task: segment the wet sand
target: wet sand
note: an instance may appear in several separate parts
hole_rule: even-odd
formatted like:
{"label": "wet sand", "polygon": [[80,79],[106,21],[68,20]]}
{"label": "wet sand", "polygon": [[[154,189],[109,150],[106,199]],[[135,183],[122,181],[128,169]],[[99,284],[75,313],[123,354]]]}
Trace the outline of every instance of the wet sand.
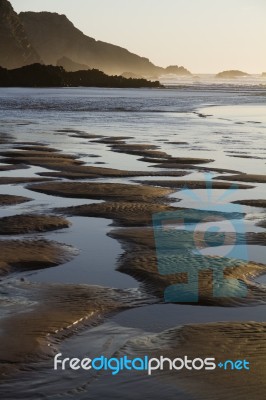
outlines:
{"label": "wet sand", "polygon": [[150,202],[163,200],[164,197],[173,192],[169,189],[157,188],[141,185],[133,185],[110,183],[98,183],[92,182],[88,183],[86,182],[82,183],[76,182],[52,182],[49,184],[45,183],[37,185],[29,185],[28,187],[30,190],[52,195],[64,197],[82,198],[86,199],[113,200],[134,202],[137,201]]}
{"label": "wet sand", "polygon": [[[60,177],[69,179],[76,178],[74,179],[112,177],[127,177],[150,176],[182,176],[188,173],[185,171],[172,171],[166,173],[162,171],[155,172],[149,171],[137,171],[119,170],[111,168],[106,168],[84,165],[83,161],[79,160],[77,156],[69,154],[65,154],[53,148],[50,148],[44,145],[42,146],[38,145],[36,150],[36,146],[22,146],[19,147],[20,150],[13,150],[2,152],[3,161],[12,165],[19,165],[22,163],[29,165],[42,167],[60,172],[48,172],[40,173],[40,176],[47,176]],[[35,178],[36,182],[39,178]]]}
{"label": "wet sand", "polygon": [[21,169],[25,169],[29,168],[28,166],[24,164],[20,164],[12,165],[6,164],[8,165],[0,165],[0,172],[7,171],[17,170]]}
{"label": "wet sand", "polygon": [[26,214],[21,215],[17,215],[8,217],[0,218],[0,235],[15,235],[28,233],[39,232],[46,232],[59,229],[68,228],[70,224],[66,219],[58,216],[50,215],[42,215]]}
{"label": "wet sand", "polygon": [[250,182],[265,183],[266,181],[266,175],[252,174],[238,174],[240,175],[224,176],[220,176],[215,179],[231,180],[245,182]]}
{"label": "wet sand", "polygon": [[85,285],[40,285],[21,282],[15,284],[16,289],[26,298],[30,301],[31,305],[29,310],[20,310],[17,304],[18,314],[5,317],[1,322],[2,330],[0,344],[1,363],[0,372],[0,379],[3,378],[2,374],[6,374],[26,367],[26,365],[35,361],[51,357],[58,352],[57,344],[63,339],[74,333],[81,327],[87,326],[96,323],[98,319],[102,318],[108,313],[128,308],[127,299],[129,296],[118,290]]}
{"label": "wet sand", "polygon": [[120,351],[121,355],[125,354],[140,357],[144,355],[150,355],[150,357],[158,357],[162,355],[167,358],[173,359],[186,356],[190,359],[200,358],[204,359],[215,353],[216,362],[229,360],[242,360],[245,353],[245,359],[250,361],[250,370],[232,371],[229,366],[226,370],[217,368],[213,371],[154,371],[153,380],[165,381],[182,389],[195,398],[200,399],[216,399],[220,400],[229,399],[249,399],[264,400],[266,388],[265,373],[265,355],[264,348],[266,337],[266,324],[253,322],[241,323],[231,323],[200,324],[177,327],[158,334],[139,337],[128,341]]}
{"label": "wet sand", "polygon": [[198,160],[199,162],[194,164],[196,164],[197,165],[192,165],[195,163],[190,164],[189,162],[185,163],[180,162],[167,163],[169,162],[165,161],[159,159],[155,159],[147,157],[142,158],[138,160],[141,161],[149,163],[154,164],[153,167],[165,169],[180,169],[195,170],[201,172],[201,171],[205,172],[209,172],[230,173],[234,173],[236,174],[240,172],[229,169],[223,168],[219,168],[215,167],[211,164],[210,166],[206,166],[198,165],[199,163],[200,165],[200,160]]}
{"label": "wet sand", "polygon": [[57,209],[56,211],[69,215],[74,216],[74,215],[88,217],[100,217],[114,220],[114,223],[118,225],[133,226],[144,226],[152,224],[152,217],[153,213],[170,211],[174,212],[175,208],[167,205],[144,202],[126,202],[122,199],[123,201],[109,202],[98,204],[83,205],[74,207],[62,208]]}
{"label": "wet sand", "polygon": [[[190,181],[186,180],[178,181],[172,181],[166,180],[162,181],[158,180],[152,180],[146,181],[148,180],[143,180],[142,183],[148,185],[164,187],[177,188],[200,189],[206,189],[210,188],[215,189],[230,189],[234,188],[239,189],[250,189],[254,187],[255,186],[241,184],[237,184],[233,182],[223,183],[225,182],[213,181],[213,180],[208,182],[200,181]],[[139,183],[141,182],[139,181],[135,181]]]}
{"label": "wet sand", "polygon": [[213,159],[200,158],[184,157],[174,157],[158,158],[154,157],[154,159],[151,159],[150,157],[146,157],[141,159],[141,161],[145,161],[149,162],[160,163],[157,167],[164,168],[175,168],[175,166],[190,165],[203,164],[210,163],[214,161]]}
{"label": "wet sand", "polygon": [[35,178],[25,177],[0,177],[0,185],[19,184],[24,183],[37,182],[50,181],[53,179],[47,178],[41,178],[33,177]]}
{"label": "wet sand", "polygon": [[3,206],[14,205],[30,201],[32,199],[25,197],[21,196],[7,195],[2,195],[1,193],[0,198],[0,206]]}
{"label": "wet sand", "polygon": [[185,171],[166,171],[168,172],[160,171],[155,172],[151,171],[133,171],[117,170],[108,168],[84,166],[76,167],[77,166],[69,168],[59,168],[63,171],[53,172],[47,172],[39,173],[40,176],[48,177],[46,176],[55,177],[69,179],[73,179],[77,180],[82,179],[108,178],[138,177],[145,176],[170,176],[177,177],[184,176],[189,173]]}
{"label": "wet sand", "polygon": [[266,220],[264,220],[259,222],[258,221],[257,226],[263,227],[261,228],[266,228]]}
{"label": "wet sand", "polygon": [[239,200],[234,202],[234,203],[243,205],[255,207],[262,208],[266,208],[266,200],[264,199],[260,199],[256,200],[251,199],[253,200]]}
{"label": "wet sand", "polygon": [[74,248],[55,242],[43,240],[1,240],[0,243],[1,253],[0,274],[3,275],[17,271],[23,271],[46,268],[62,264],[73,257],[77,251]]}
{"label": "wet sand", "polygon": [[[16,149],[7,151],[2,154],[11,162],[19,163],[23,159],[29,165],[43,166],[57,171],[39,173],[40,178],[2,178],[4,183],[25,183],[50,180],[42,176],[49,176],[67,178],[69,182],[48,182],[26,186],[29,190],[62,197],[106,200],[100,204],[91,204],[58,209],[55,211],[68,215],[76,215],[90,217],[103,217],[113,220],[116,225],[131,227],[152,226],[152,215],[161,212],[173,212],[178,209],[170,205],[168,195],[172,193],[174,188],[179,189],[185,187],[193,189],[206,189],[206,183],[202,181],[184,180],[177,181],[161,180],[138,181],[139,185],[101,182],[75,182],[71,180],[94,178],[104,178],[144,176],[148,174],[160,176],[168,175],[180,177],[187,175],[187,171],[158,171],[154,172],[136,171],[124,171],[105,168],[85,166],[75,155],[65,154],[47,146],[20,144]],[[125,251],[118,263],[118,270],[132,276],[144,284],[143,289],[149,293],[163,299],[163,293],[167,287],[179,283],[186,283],[187,277],[185,273],[179,272],[172,273],[178,259],[174,256],[167,256],[163,262],[170,272],[166,275],[161,275],[158,270],[157,259],[153,234],[151,228],[140,229],[109,232],[108,234],[121,242]],[[23,269],[28,262],[33,269],[41,265],[45,267],[58,264],[57,257],[61,257],[60,250],[52,243],[10,241],[5,241],[5,249],[3,271],[6,272],[18,265]],[[3,234],[10,235],[46,231],[68,227],[68,223],[63,217],[30,215],[25,214],[0,219],[0,229]],[[265,273],[265,267],[259,264],[238,262],[234,267],[224,271],[225,277],[236,278],[243,280],[249,285],[250,294],[243,300],[243,304],[261,301],[265,298],[264,290],[252,284],[250,278]],[[232,305],[238,303],[234,298],[234,291],[238,288],[231,287],[232,295],[230,300],[220,299],[214,299],[212,295],[212,277],[207,270],[200,273],[200,297],[199,304],[218,305]],[[161,150],[152,150],[158,146],[146,144],[127,144],[123,139],[109,138],[100,138],[97,142],[111,145],[112,150],[129,154],[133,152],[137,155],[144,151],[156,152]],[[170,166],[181,163],[181,165],[205,163],[213,160],[194,158],[173,158],[165,153],[161,156],[170,160]],[[229,189],[235,185],[234,181],[228,182],[212,181],[212,189]],[[253,243],[265,244],[265,236],[254,236],[249,240]],[[222,267],[223,259],[212,257],[212,264],[218,268]],[[190,266],[191,270],[199,271],[200,265],[195,258],[195,264]],[[167,239],[167,245],[171,247],[171,242],[179,239],[170,235]],[[238,188],[251,189],[252,185],[237,184]],[[42,246],[47,258],[44,263],[40,250]],[[93,135],[80,134],[79,137],[92,139]],[[16,248],[17,258],[12,258],[10,254]],[[224,219],[240,217],[228,214]],[[192,219],[196,211],[191,210]],[[195,164],[190,166],[197,168]],[[154,153],[153,157],[159,156]]]}
{"label": "wet sand", "polygon": [[[185,176],[202,171],[211,171],[224,174],[212,181],[212,188],[221,190],[235,187],[249,191],[257,186],[238,182],[265,183],[265,175],[247,174],[238,174],[232,169],[225,169],[212,166],[213,159],[202,157],[173,156],[152,143],[130,143],[131,136],[105,136],[69,128],[57,129],[57,134],[81,139],[93,145],[107,146],[108,152],[144,158],[138,160],[154,165],[148,166],[143,162],[143,170],[108,168],[87,165],[86,157],[43,144],[13,143],[3,138],[12,148],[1,152],[3,163],[11,163],[3,171],[15,173],[18,169],[40,167],[33,176],[5,176],[0,178],[1,185],[25,184],[25,190],[34,197],[35,193],[73,199],[73,206],[54,208],[41,214],[25,212],[0,219],[0,234],[20,236],[15,238],[0,240],[1,252],[0,269],[3,283],[6,274],[11,283],[6,289],[15,305],[13,310],[1,319],[1,373],[19,376],[21,370],[29,368],[36,369],[42,359],[50,359],[62,347],[62,341],[86,328],[102,323],[103,319],[121,311],[150,304],[164,303],[164,292],[169,286],[188,283],[188,274],[182,270],[187,261],[176,254],[168,254],[160,258],[161,267],[168,273],[160,274],[152,224],[154,214],[190,210],[190,223],[196,222],[199,210],[173,205],[178,200],[171,196],[184,187],[191,189],[207,189],[204,179],[191,178],[181,179]],[[213,398],[222,399],[229,396],[233,385],[234,398],[245,399],[254,394],[258,400],[262,399],[260,389],[264,387],[263,365],[265,356],[261,350],[265,341],[265,323],[219,323],[174,327],[169,331],[150,336],[146,333],[121,345],[120,354],[149,354],[155,358],[158,351],[169,357],[185,354],[197,357],[213,354],[218,358],[245,356],[261,370],[258,374],[232,376],[225,372],[222,376],[218,373],[193,375],[181,374],[178,379],[171,373],[162,374],[154,379],[175,385],[190,395],[203,399]],[[135,278],[140,285],[138,290],[121,290],[89,285],[48,284],[28,282],[26,272],[61,265],[63,276],[65,263],[76,255],[78,250],[58,242],[46,240],[46,236],[37,240],[30,234],[39,233],[46,235],[49,231],[67,228],[70,224],[62,215],[87,217],[90,225],[90,217],[106,219],[119,228],[108,232],[109,236],[121,243],[122,251],[117,262],[117,270]],[[206,256],[211,269],[223,270],[225,280],[229,282],[230,298],[214,298],[213,293],[213,277],[210,270],[202,268],[202,258],[195,257],[189,264],[189,271],[200,279],[191,282],[194,286],[199,285],[199,300],[194,306],[232,307],[266,304],[266,287],[253,281],[256,277],[266,273],[266,265],[246,260],[229,260],[224,257]],[[226,245],[239,244],[265,246],[265,232],[248,232],[245,236],[228,231]],[[191,241],[191,231],[168,230],[162,239],[165,248],[171,250],[180,239],[189,245]],[[0,205],[7,206],[29,201],[26,196],[0,195]],[[233,212],[219,215],[222,221],[242,220],[248,213],[245,208],[243,213]],[[245,206],[265,208],[265,201],[261,199],[240,200],[235,202]],[[238,298],[238,281],[246,285],[248,292],[244,298]],[[200,232],[193,235],[200,248],[207,248]],[[75,205],[76,199],[105,201],[100,203]],[[153,180],[133,181],[134,177],[157,177]],[[204,215],[215,219],[216,213],[206,211]],[[15,296],[22,296],[26,303],[20,305]],[[215,241],[219,235],[210,232],[209,239]],[[87,157],[97,158],[93,147]],[[168,141],[177,146],[188,142]],[[18,272],[23,281],[15,281]],[[242,383],[244,378],[247,383],[244,391]],[[264,222],[258,222],[258,226],[265,227]],[[45,177],[61,179],[56,181]]]}
{"label": "wet sand", "polygon": [[[167,301],[165,290],[174,285],[191,283],[186,288],[188,295],[191,290],[197,291],[197,286],[199,291],[199,298],[195,304],[202,305],[223,306],[244,305],[265,302],[266,298],[266,289],[253,283],[254,277],[266,274],[266,265],[233,259],[228,266],[228,260],[223,257],[206,257],[204,261],[201,257],[187,258],[187,254],[180,254],[175,250],[177,241],[183,241],[191,244],[190,232],[174,231],[164,232],[160,245],[164,252],[160,257],[158,266],[158,257],[155,250],[154,234],[152,229],[142,228],[110,231],[109,235],[121,242],[125,252],[120,258],[118,266],[120,271],[129,274],[144,284],[147,291],[163,300]],[[265,247],[265,234],[251,234],[243,235],[236,239],[234,233],[227,235],[227,244],[234,243],[255,243]],[[212,273],[216,270],[223,270],[223,278],[227,283],[228,297],[218,297],[214,296],[215,285]],[[247,292],[244,297],[238,295],[239,288],[237,279],[245,283],[247,287]],[[194,239],[202,249],[206,246],[205,240],[199,232],[197,236],[193,233]],[[175,303],[190,303],[189,300],[178,300],[177,295]],[[208,241],[214,236],[216,241],[218,236],[209,234]],[[205,268],[202,268],[202,262],[206,263]],[[218,280],[217,287],[222,283]],[[172,300],[175,297],[173,292]],[[190,277],[188,282],[188,273]]]}

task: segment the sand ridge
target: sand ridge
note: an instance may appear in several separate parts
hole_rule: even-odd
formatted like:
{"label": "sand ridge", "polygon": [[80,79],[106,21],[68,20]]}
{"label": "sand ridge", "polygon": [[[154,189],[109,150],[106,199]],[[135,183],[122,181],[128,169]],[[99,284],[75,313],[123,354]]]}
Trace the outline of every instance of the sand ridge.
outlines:
{"label": "sand ridge", "polygon": [[264,183],[266,183],[266,175],[252,174],[237,174],[239,175],[222,176],[216,177],[216,179],[229,180],[245,182]]}
{"label": "sand ridge", "polygon": [[132,185],[116,183],[83,182],[85,183],[75,182],[52,182],[50,183],[44,183],[36,185],[28,185],[27,188],[31,190],[47,194],[65,197],[95,199],[103,200],[107,199],[110,200],[127,201],[132,202],[139,201],[152,202],[155,200],[164,199],[168,194],[172,193],[172,189],[149,187],[151,186],[137,185]]}
{"label": "sand ridge", "polygon": [[0,269],[0,276],[15,271],[29,271],[29,270],[46,268],[56,266],[65,263],[71,259],[78,253],[73,247],[56,242],[42,239],[34,240],[27,239],[23,240],[4,240],[0,240],[0,250],[1,254]]}
{"label": "sand ridge", "polygon": [[[190,285],[187,290],[199,291],[199,300],[195,305],[233,306],[264,302],[266,301],[266,290],[259,285],[254,284],[253,277],[265,274],[266,269],[265,265],[242,260],[226,259],[226,257],[217,257],[211,256],[187,258],[187,254],[178,252],[176,245],[182,241],[194,247],[194,242],[191,241],[191,232],[172,230],[163,232],[159,247],[164,250],[160,255],[159,265],[154,238],[154,230],[150,228],[125,228],[111,231],[109,235],[118,240],[122,245],[124,252],[121,256],[118,263],[118,270],[129,274],[144,284],[147,291],[163,300],[165,289],[171,285],[188,283],[188,273],[191,274]],[[224,279],[238,279],[246,283],[248,291],[245,297],[238,297],[238,287],[235,281],[228,281],[228,292],[231,296],[223,297],[213,297],[213,278],[212,273],[215,269],[222,270]],[[244,244],[249,243],[264,246],[266,238],[264,233],[250,233],[246,236],[240,234],[236,239],[234,232],[226,236],[228,244],[233,243]],[[206,248],[206,243],[200,232],[192,234],[198,244],[198,248]],[[207,242],[211,240],[217,241],[217,235],[210,233]]]}
{"label": "sand ridge", "polygon": [[22,214],[0,218],[0,235],[15,235],[28,233],[39,232],[46,232],[66,228],[68,228],[70,224],[66,219],[60,216],[51,215],[29,214]]}
{"label": "sand ridge", "polygon": [[131,226],[143,226],[152,224],[152,217],[153,213],[170,211],[174,211],[176,209],[168,205],[153,203],[143,202],[110,201],[98,204],[92,204],[77,206],[75,207],[59,208],[54,211],[73,216],[78,216],[106,218],[114,220],[116,225]]}
{"label": "sand ridge", "polygon": [[233,203],[238,204],[254,207],[262,208],[266,208],[266,200],[264,199],[253,199],[249,200],[238,200],[233,202]]}
{"label": "sand ridge", "polygon": [[209,181],[183,180],[142,180],[144,181],[137,180],[133,180],[138,183],[142,183],[146,185],[158,186],[163,187],[177,188],[200,189],[206,189],[210,188],[215,189],[229,189],[233,188],[242,189],[250,189],[255,186],[242,184],[237,184],[233,182],[221,182],[213,180]]}
{"label": "sand ridge", "polygon": [[0,206],[3,206],[14,205],[26,202],[33,200],[32,199],[22,196],[9,195],[5,194],[0,194]]}

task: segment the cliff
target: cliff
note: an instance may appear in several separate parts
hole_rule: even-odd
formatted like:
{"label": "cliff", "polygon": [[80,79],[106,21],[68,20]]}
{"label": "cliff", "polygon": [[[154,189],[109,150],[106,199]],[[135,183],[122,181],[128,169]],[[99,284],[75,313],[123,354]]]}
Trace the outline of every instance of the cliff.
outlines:
{"label": "cliff", "polygon": [[43,63],[47,65],[62,66],[66,71],[75,72],[79,70],[96,69],[100,70],[110,75],[120,75],[124,73],[126,77],[157,77],[164,74],[187,75],[191,73],[183,67],[179,67],[175,65],[164,68],[156,66],[145,57],[141,57],[121,47],[108,43],[96,40],[84,34],[69,21],[66,16],[48,12],[24,12],[17,15],[8,0],[0,0],[0,66],[11,69],[35,63]]}
{"label": "cliff", "polygon": [[8,68],[14,68],[37,62],[41,62],[41,59],[31,44],[28,38],[24,28],[18,16],[10,4],[7,0],[0,0],[0,66]]}
{"label": "cliff", "polygon": [[30,40],[46,64],[51,64],[55,65],[62,57],[66,57],[76,63],[88,65],[91,68],[96,68],[103,71],[108,74],[121,74],[125,71],[130,71],[142,75],[156,74],[161,69],[154,65],[147,59],[134,54],[123,48],[105,42],[99,41],[85,35],[70,22],[65,15],[60,15],[56,13],[44,12],[37,13],[33,12],[24,12],[19,14],[21,20],[24,26]]}
{"label": "cliff", "polygon": [[101,70],[110,75],[116,74],[120,75],[128,71],[133,76],[158,76],[167,73],[171,73],[181,75],[187,75],[191,73],[183,67],[174,66],[170,66],[164,69],[153,64],[146,58],[136,55],[121,47],[108,43],[96,40],[84,34],[72,24],[65,15],[60,15],[56,13],[44,12],[37,13],[33,12],[24,12],[19,14],[20,18],[23,23],[28,36],[30,40],[46,64],[58,65],[62,65],[62,58],[64,61],[63,66],[68,71],[77,71],[77,64]]}

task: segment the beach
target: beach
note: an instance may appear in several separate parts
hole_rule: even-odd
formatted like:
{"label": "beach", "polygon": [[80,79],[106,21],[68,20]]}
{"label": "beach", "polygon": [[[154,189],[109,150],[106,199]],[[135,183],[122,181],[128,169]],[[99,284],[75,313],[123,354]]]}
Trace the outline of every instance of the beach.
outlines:
{"label": "beach", "polygon": [[[266,148],[265,85],[257,78],[252,82],[232,84],[209,81],[205,83],[164,80],[165,89],[122,89],[80,88],[26,89],[18,88],[0,89],[0,197],[1,351],[1,388],[4,399],[36,399],[36,389],[40,398],[68,397],[73,399],[102,398],[132,399],[138,377],[138,393],[154,400],[161,398],[162,390],[169,397],[187,400],[231,397],[264,399],[265,381],[265,354],[260,350],[265,347],[266,283],[265,230]],[[103,354],[107,356],[147,354],[155,358],[160,348],[165,356],[188,354],[192,357],[211,355],[221,358],[249,358],[253,366],[252,374],[242,370],[232,384],[229,372],[208,374],[204,372],[190,376],[185,372],[156,374],[150,379],[142,374],[121,373],[115,380],[105,371],[97,373],[61,371],[56,374],[53,370],[53,356],[60,351],[68,357]],[[199,299],[194,303],[186,291],[183,300],[165,299],[168,287],[187,284],[187,273],[193,273],[192,287],[199,284]],[[180,254],[173,252],[178,241],[191,243],[192,232],[197,248],[210,263],[204,269],[200,258],[194,257],[188,266]],[[206,242],[201,234],[213,220],[228,233],[225,244],[217,250]],[[167,226],[173,224],[173,215],[178,216],[177,229],[166,229],[166,236],[159,238],[171,253],[159,254],[154,222],[157,216],[165,216]],[[213,296],[214,286],[210,269],[221,271],[230,282],[230,295]],[[247,290],[246,296],[239,296],[239,281]],[[217,240],[216,232],[210,231],[210,239]],[[181,217],[189,220],[181,229]]]}

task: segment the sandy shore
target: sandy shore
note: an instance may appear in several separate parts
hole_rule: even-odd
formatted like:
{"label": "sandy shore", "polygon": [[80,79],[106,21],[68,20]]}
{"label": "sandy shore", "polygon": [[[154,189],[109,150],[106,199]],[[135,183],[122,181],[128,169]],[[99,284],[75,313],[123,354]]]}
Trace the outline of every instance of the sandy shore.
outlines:
{"label": "sandy shore", "polygon": [[[43,193],[50,196],[73,199],[103,200],[102,203],[75,205],[68,207],[58,207],[53,210],[56,215],[25,212],[0,219],[0,235],[22,235],[17,239],[0,239],[1,253],[0,270],[3,280],[6,274],[14,278],[17,272],[53,267],[65,263],[76,255],[77,250],[64,244],[44,239],[22,238],[24,234],[50,231],[69,227],[70,223],[64,216],[78,216],[110,219],[119,229],[112,230],[108,235],[121,243],[123,251],[117,263],[118,271],[132,276],[139,282],[144,304],[148,302],[163,302],[165,290],[172,285],[188,283],[188,275],[182,269],[185,259],[175,254],[166,254],[160,261],[169,273],[161,274],[159,270],[152,222],[153,214],[180,211],[188,209],[171,205],[170,195],[183,187],[206,190],[206,182],[193,179],[177,180],[195,171],[214,171],[225,174],[212,181],[212,189],[228,189],[235,186],[241,189],[252,189],[254,185],[238,183],[243,182],[254,183],[265,182],[265,175],[239,174],[235,171],[212,167],[212,159],[196,157],[173,157],[153,144],[145,143],[128,143],[129,136],[109,137],[76,131],[72,129],[61,129],[58,133],[105,145],[112,152],[144,157],[140,159],[161,169],[153,172],[146,164],[143,171],[124,170],[86,165],[77,155],[69,154],[40,143],[36,144],[22,143],[14,144],[12,149],[0,152],[9,170],[32,167],[43,167],[48,171],[37,172],[39,177],[4,176],[0,178],[0,185],[27,184],[25,188],[33,193]],[[62,340],[77,332],[82,327],[101,322],[102,317],[125,309],[141,305],[141,297],[128,291],[84,285],[60,285],[34,284],[26,281],[14,283],[14,290],[22,291],[31,305],[22,312],[18,307],[17,312],[2,319],[0,337],[2,373],[11,373],[33,362],[53,356],[60,346]],[[238,358],[246,345],[251,359],[259,367],[265,360],[258,350],[265,339],[265,324],[228,324],[224,323],[174,328],[169,332],[164,332],[151,338],[143,336],[126,344],[120,351],[125,354],[129,351],[138,354],[147,350],[154,357],[158,348],[163,348],[165,355],[181,354],[202,355],[216,353],[218,358],[233,355]],[[225,257],[207,257],[213,268],[224,269],[224,277],[230,284],[230,298],[214,298],[213,293],[213,277],[210,270],[201,268],[202,259],[194,258],[189,264],[190,272],[200,280],[193,284],[199,284],[199,298],[198,305],[231,307],[241,305],[262,304],[266,303],[266,289],[253,281],[255,277],[266,273],[266,265],[242,260],[234,260],[224,268]],[[208,399],[209,387],[214,385],[220,388],[216,398],[221,400],[228,396],[232,380],[228,374],[222,375],[214,373],[210,376],[181,376],[177,384],[201,399]],[[169,250],[180,240],[190,244],[191,232],[169,231],[169,235],[164,236],[164,244]],[[265,247],[265,232],[249,232],[245,238],[237,236],[238,244],[246,243]],[[29,201],[27,197],[22,196],[0,195],[0,205],[7,206]],[[257,388],[264,376],[261,372],[244,377],[248,382],[248,388]],[[138,177],[154,177],[154,179],[127,183],[108,182],[108,179],[133,178]],[[239,204],[256,207],[265,207],[265,200],[238,200]],[[244,282],[248,290],[246,298],[238,299],[237,281]],[[244,218],[245,214],[232,213],[218,215],[225,221]],[[235,383],[236,398],[241,398],[241,380],[240,374]],[[175,379],[170,373],[157,379],[166,379],[176,384]],[[197,219],[198,210],[190,209],[192,222]],[[232,231],[227,238],[229,245],[235,242],[235,237]],[[204,249],[203,237],[199,234],[194,237]],[[210,239],[217,239],[217,235],[210,233]],[[205,213],[212,220],[213,212]],[[168,177],[177,177],[171,182]],[[185,143],[176,141],[176,145]]]}

